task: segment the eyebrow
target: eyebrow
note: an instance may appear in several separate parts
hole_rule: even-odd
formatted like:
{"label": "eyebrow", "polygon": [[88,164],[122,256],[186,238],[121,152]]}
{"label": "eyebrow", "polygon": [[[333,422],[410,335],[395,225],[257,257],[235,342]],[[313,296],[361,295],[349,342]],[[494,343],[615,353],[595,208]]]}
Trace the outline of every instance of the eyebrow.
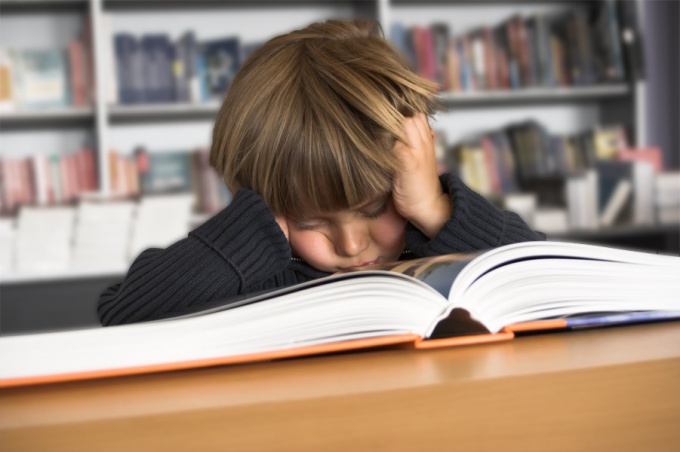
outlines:
{"label": "eyebrow", "polygon": [[[371,200],[367,201],[347,210],[354,212],[364,209],[374,203],[385,201],[386,203],[388,196],[389,198],[389,193],[386,193],[375,198]],[[329,212],[318,212],[302,218],[298,218],[297,220],[302,221],[311,221],[324,218],[324,214]]]}

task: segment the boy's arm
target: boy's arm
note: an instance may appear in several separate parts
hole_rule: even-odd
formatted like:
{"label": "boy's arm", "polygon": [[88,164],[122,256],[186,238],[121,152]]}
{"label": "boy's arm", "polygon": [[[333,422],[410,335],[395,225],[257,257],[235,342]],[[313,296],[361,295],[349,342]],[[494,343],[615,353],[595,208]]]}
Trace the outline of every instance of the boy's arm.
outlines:
{"label": "boy's arm", "polygon": [[188,237],[177,242],[165,249],[152,249],[144,251],[135,259],[123,281],[107,290],[99,297],[98,314],[103,326],[150,320],[168,312],[178,310],[197,303],[205,302],[246,292],[289,265],[291,256],[289,244],[274,217],[259,196],[249,190],[239,190],[230,205],[190,233]]}
{"label": "boy's arm", "polygon": [[450,216],[439,232],[434,238],[430,239],[414,226],[409,224],[406,236],[406,245],[416,256],[429,256],[460,252],[465,252],[481,250],[518,242],[537,240],[545,240],[545,234],[531,230],[519,216],[512,212],[500,210],[483,197],[466,186],[459,178],[452,174],[445,174],[439,177],[444,192],[450,196],[452,204]]}

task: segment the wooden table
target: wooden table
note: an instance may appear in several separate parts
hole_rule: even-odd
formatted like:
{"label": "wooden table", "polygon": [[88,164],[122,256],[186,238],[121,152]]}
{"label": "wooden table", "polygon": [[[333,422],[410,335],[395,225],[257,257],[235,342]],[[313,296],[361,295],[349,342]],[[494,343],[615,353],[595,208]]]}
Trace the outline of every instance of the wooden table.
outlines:
{"label": "wooden table", "polygon": [[593,450],[680,450],[680,322],[522,337],[511,342],[426,351],[386,350],[90,381],[0,390],[0,448],[4,451],[130,451],[134,450],[225,451],[258,450],[266,451],[461,450]]}

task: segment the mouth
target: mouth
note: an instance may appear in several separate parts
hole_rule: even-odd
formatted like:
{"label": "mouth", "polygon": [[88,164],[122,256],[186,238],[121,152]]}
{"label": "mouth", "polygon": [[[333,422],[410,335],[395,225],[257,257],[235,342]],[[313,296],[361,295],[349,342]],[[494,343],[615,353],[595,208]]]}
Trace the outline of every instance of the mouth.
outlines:
{"label": "mouth", "polygon": [[376,260],[365,262],[347,267],[345,269],[347,270],[352,269],[356,269],[361,267],[365,267],[375,265],[379,263],[379,261],[377,258]]}

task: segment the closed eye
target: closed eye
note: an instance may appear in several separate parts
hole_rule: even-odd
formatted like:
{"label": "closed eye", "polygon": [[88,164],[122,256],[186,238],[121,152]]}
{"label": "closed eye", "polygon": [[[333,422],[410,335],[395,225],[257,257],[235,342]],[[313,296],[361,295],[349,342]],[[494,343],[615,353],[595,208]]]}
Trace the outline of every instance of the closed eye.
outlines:
{"label": "closed eye", "polygon": [[297,230],[308,231],[316,230],[317,229],[323,225],[323,222],[306,222],[294,221],[290,221]]}
{"label": "closed eye", "polygon": [[362,214],[365,218],[374,219],[372,218],[377,218],[386,213],[388,206],[388,202],[386,198],[379,207],[375,209],[366,212],[362,212]]}

